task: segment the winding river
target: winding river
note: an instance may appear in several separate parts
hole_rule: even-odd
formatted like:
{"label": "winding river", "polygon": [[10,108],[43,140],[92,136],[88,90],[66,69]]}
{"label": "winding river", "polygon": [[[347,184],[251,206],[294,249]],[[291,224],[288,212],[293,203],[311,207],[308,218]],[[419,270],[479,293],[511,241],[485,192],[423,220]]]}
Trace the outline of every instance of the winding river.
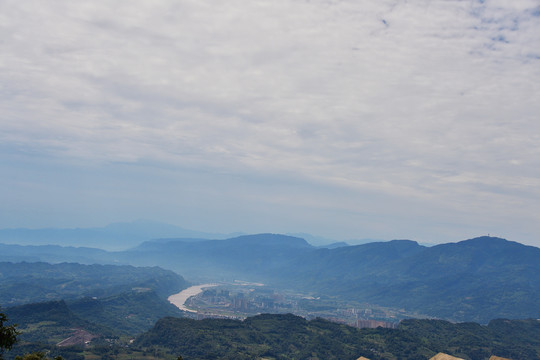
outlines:
{"label": "winding river", "polygon": [[203,285],[198,285],[187,288],[176,294],[174,294],[168,297],[168,301],[180,309],[180,310],[188,312],[197,313],[197,311],[187,308],[185,305],[188,299],[193,296],[197,295],[207,288],[218,286],[217,284],[201,284]]}

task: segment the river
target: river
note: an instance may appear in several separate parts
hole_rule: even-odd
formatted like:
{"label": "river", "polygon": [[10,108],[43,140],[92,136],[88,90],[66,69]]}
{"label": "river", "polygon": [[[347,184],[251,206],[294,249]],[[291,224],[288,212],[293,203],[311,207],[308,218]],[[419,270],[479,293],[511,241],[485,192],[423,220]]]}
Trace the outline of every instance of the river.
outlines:
{"label": "river", "polygon": [[190,297],[197,295],[207,288],[218,286],[217,284],[201,284],[203,285],[198,285],[187,288],[176,294],[174,294],[168,297],[168,301],[180,309],[180,310],[195,313],[198,311],[186,308],[185,304]]}

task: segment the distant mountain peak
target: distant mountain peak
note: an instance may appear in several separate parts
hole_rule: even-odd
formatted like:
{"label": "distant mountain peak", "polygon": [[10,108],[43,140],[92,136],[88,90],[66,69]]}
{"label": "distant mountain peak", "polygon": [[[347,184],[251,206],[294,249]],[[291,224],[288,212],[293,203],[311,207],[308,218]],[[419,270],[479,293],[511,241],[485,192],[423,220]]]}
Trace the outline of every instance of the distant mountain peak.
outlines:
{"label": "distant mountain peak", "polygon": [[415,245],[419,245],[417,241],[413,240],[405,239],[395,239],[387,242],[387,243],[400,244]]}
{"label": "distant mountain peak", "polygon": [[486,235],[487,236],[481,236],[469,239],[463,241],[476,242],[480,243],[495,242],[499,242],[497,243],[506,242],[511,242],[508,240],[503,238]]}
{"label": "distant mountain peak", "polygon": [[267,233],[261,233],[263,234],[244,235],[229,239],[227,241],[251,244],[277,245],[282,246],[309,247],[313,247],[305,239],[293,236],[279,234]]}
{"label": "distant mountain peak", "polygon": [[456,244],[463,245],[479,247],[486,248],[486,249],[491,248],[498,248],[511,246],[514,247],[528,247],[535,248],[537,247],[522,244],[518,242],[508,240],[503,238],[490,236],[482,236],[478,237],[465,240],[461,241]]}

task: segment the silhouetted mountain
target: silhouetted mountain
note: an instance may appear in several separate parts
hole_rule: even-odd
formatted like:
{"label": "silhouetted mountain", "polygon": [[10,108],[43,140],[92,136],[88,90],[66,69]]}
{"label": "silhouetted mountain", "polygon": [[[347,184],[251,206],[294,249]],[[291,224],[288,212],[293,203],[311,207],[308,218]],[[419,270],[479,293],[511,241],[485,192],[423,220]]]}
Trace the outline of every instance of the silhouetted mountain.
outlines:
{"label": "silhouetted mountain", "polygon": [[336,243],[338,241],[319,236],[315,236],[307,233],[288,233],[285,235],[287,235],[304,239],[311,245],[318,247],[324,247],[330,244]]}
{"label": "silhouetted mountain", "polygon": [[27,229],[23,228],[15,229],[0,229],[0,243],[8,244],[31,245],[48,245],[52,244],[56,245],[99,248],[109,250],[121,250],[130,248],[150,239],[178,237],[193,238],[220,239],[231,237],[231,234],[222,234],[208,233],[190,230],[168,224],[144,220],[140,220],[132,222],[113,223],[103,227],[87,228],[61,229],[54,228],[34,229]]}
{"label": "silhouetted mountain", "polygon": [[166,241],[148,241],[135,248],[123,253],[122,259],[128,260],[139,265],[147,265],[159,263],[163,267],[171,269],[191,279],[198,279],[202,281],[210,279],[217,280],[229,280],[233,279],[254,280],[266,279],[273,276],[278,270],[289,263],[291,259],[314,248],[303,239],[289,236],[273,234],[259,234],[257,235],[249,235],[223,240],[191,241],[176,240]]}
{"label": "silhouetted mountain", "polygon": [[18,245],[14,245],[0,244],[0,262],[45,262],[49,263],[74,262],[82,264],[108,264],[118,262],[118,260],[114,253],[109,252],[100,249],[84,247],[68,247],[56,245],[41,245],[37,246],[31,245],[24,246]]}
{"label": "silhouetted mountain", "polygon": [[345,242],[336,242],[331,244],[316,246],[319,248],[335,249],[336,248],[349,246],[351,245]]}
{"label": "silhouetted mountain", "polygon": [[382,242],[385,240],[377,239],[372,239],[368,238],[360,239],[349,239],[345,241],[337,241],[333,239],[327,238],[306,233],[289,233],[285,234],[288,235],[305,239],[308,243],[316,247],[325,248],[331,248],[336,246],[331,246],[334,244],[358,245],[376,242]]}

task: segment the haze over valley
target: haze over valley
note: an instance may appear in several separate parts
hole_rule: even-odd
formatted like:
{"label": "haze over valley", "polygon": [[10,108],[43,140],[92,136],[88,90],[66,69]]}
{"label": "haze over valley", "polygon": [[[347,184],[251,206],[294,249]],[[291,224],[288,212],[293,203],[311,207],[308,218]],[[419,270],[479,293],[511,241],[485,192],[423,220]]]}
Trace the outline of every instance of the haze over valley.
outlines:
{"label": "haze over valley", "polygon": [[[157,266],[178,273],[193,283],[233,283],[237,281],[263,283],[272,288],[295,291],[306,296],[369,304],[403,310],[402,315],[394,314],[396,322],[412,313],[456,321],[474,321],[485,323],[494,318],[540,318],[537,299],[540,295],[540,280],[537,275],[540,268],[540,249],[499,238],[487,236],[427,247],[410,240],[396,240],[355,245],[343,243],[324,246],[313,246],[304,239],[286,235],[272,234],[237,235],[226,239],[184,238],[160,238],[143,241],[136,246],[118,252],[86,247],[69,247],[54,245],[1,245],[0,261],[65,263],[129,265],[151,267]],[[57,230],[58,235],[65,231],[80,242],[90,230]],[[4,297],[2,303],[6,305],[22,303]],[[116,247],[105,234],[104,239],[110,247]],[[27,231],[21,230],[19,240],[28,235]],[[133,222],[134,229],[140,229],[141,222]],[[158,236],[165,234],[152,224]],[[36,241],[35,232],[26,241]],[[117,243],[123,244],[121,236]]]}
{"label": "haze over valley", "polygon": [[0,360],[217,360],[540,360],[540,5],[537,0],[364,0],[196,0],[117,1],[3,0],[0,9]]}
{"label": "haze over valley", "polygon": [[[302,238],[276,234],[235,235],[224,239],[186,238],[165,238],[149,239],[127,249],[114,251],[88,247],[66,246],[67,237],[59,236],[62,245],[0,245],[0,302],[8,316],[22,325],[22,345],[36,342],[53,343],[48,348],[68,358],[81,355],[76,348],[71,356],[62,344],[78,347],[83,340],[93,344],[89,351],[98,352],[100,341],[114,341],[115,347],[145,332],[133,349],[140,356],[151,343],[161,343],[163,359],[176,351],[203,359],[207,356],[202,349],[180,347],[151,338],[159,326],[178,327],[189,326],[194,332],[198,324],[155,322],[165,317],[257,321],[253,317],[263,313],[278,316],[293,314],[312,321],[321,319],[357,328],[406,329],[406,318],[438,319],[456,322],[473,322],[490,327],[493,319],[540,319],[538,304],[540,297],[540,249],[503,239],[487,236],[427,247],[409,239],[351,245],[344,243],[314,246]],[[493,345],[490,335],[485,335],[483,352],[474,355],[474,347],[429,346],[407,351],[408,356],[432,356],[440,350],[451,351],[471,359],[482,359],[496,349],[498,354],[512,354],[515,360],[540,349],[533,344],[525,343],[513,349]],[[23,243],[40,243],[37,234],[66,233],[76,241],[96,241],[95,237],[85,237],[92,229],[29,230],[0,230],[0,237],[14,236]],[[373,351],[363,347],[369,344],[360,342],[358,350],[374,359],[389,359],[406,349]],[[336,348],[328,358],[350,357]],[[527,324],[533,328],[518,331],[540,331],[540,322]],[[432,323],[440,332],[449,322]],[[283,321],[277,316],[264,321]],[[133,222],[133,228],[140,228],[141,222]],[[485,333],[481,327],[471,331]],[[238,349],[230,355],[244,353]],[[110,241],[105,233],[103,242]],[[32,348],[21,346],[18,351]],[[211,237],[216,234],[197,234]],[[330,323],[316,325],[327,327]]]}

